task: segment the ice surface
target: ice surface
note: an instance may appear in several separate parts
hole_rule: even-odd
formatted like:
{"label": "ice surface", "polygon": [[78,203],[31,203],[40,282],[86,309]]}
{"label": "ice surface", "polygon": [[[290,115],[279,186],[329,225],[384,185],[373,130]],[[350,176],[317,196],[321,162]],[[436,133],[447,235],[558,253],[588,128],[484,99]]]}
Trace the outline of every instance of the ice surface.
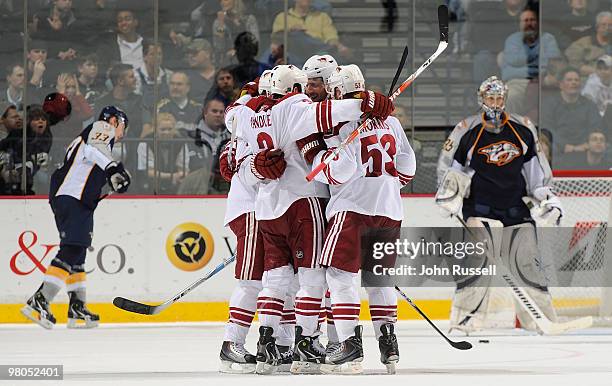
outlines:
{"label": "ice surface", "polygon": [[[223,324],[217,323],[104,325],[95,330],[67,330],[64,325],[58,325],[52,332],[33,325],[0,325],[0,364],[33,365],[64,364],[64,381],[0,381],[0,385],[141,385],[145,386],[162,385],[237,385],[252,386],[261,385],[308,386],[349,385],[421,386],[428,385],[468,386],[482,385],[493,386],[564,385],[581,386],[612,385],[612,329],[594,329],[553,337],[543,337],[519,331],[497,331],[465,338],[455,335],[453,339],[467,339],[475,345],[470,351],[456,351],[440,338],[424,321],[399,322],[397,330],[401,354],[397,375],[387,375],[384,367],[379,361],[378,347],[373,335],[371,324],[368,320],[364,324],[365,374],[356,376],[291,375],[281,374],[270,376],[221,374],[217,371],[219,363],[218,356],[223,334]],[[254,325],[246,345],[251,352],[255,352],[256,332]],[[478,339],[489,339],[490,344],[478,343]],[[446,330],[447,322],[439,321],[439,326]]]}

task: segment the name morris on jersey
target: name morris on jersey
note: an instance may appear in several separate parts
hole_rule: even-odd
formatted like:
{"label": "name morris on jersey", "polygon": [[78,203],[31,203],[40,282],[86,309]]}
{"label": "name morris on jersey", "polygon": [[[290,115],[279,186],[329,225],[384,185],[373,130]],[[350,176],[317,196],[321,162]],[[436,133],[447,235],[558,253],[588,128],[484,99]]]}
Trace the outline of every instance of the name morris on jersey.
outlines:
{"label": "name morris on jersey", "polygon": [[478,150],[478,154],[487,155],[487,163],[491,164],[495,164],[497,166],[503,166],[508,164],[522,154],[522,152],[514,143],[506,141],[499,141],[501,142],[493,143],[481,148]]}

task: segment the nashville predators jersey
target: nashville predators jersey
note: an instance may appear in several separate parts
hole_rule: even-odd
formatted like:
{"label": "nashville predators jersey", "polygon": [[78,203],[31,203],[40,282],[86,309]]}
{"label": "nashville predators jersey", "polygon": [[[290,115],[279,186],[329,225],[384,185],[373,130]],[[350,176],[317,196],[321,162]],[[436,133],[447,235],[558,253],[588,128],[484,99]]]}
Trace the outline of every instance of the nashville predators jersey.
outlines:
{"label": "nashville predators jersey", "polygon": [[96,208],[103,187],[106,183],[105,169],[113,160],[111,153],[114,144],[115,134],[115,127],[104,121],[96,121],[84,129],[78,137],[74,139],[67,149],[63,164],[51,176],[50,201],[55,197],[64,195],[73,197],[92,209]]}

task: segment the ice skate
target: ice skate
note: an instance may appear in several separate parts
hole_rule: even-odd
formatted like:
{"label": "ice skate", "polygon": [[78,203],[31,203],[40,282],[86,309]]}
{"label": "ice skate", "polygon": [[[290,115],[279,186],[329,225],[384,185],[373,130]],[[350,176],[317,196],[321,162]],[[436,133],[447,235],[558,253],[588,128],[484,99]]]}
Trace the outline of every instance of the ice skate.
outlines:
{"label": "ice skate", "polygon": [[294,374],[320,374],[320,366],[324,361],[325,354],[324,349],[320,343],[318,343],[318,337],[307,337],[302,335],[302,327],[296,325],[296,330],[295,345],[293,353],[293,361],[290,372]]}
{"label": "ice skate", "polygon": [[41,291],[42,285],[31,298],[29,298],[25,306],[20,311],[24,316],[46,329],[52,329],[57,320],[50,311],[48,302]]}
{"label": "ice skate", "polygon": [[280,354],[280,358],[278,372],[289,372],[293,361],[293,351],[291,346],[277,346]]}
{"label": "ice skate", "polygon": [[363,369],[361,363],[363,359],[362,332],[362,326],[355,326],[355,335],[349,338],[335,346],[335,350],[326,355],[325,362],[321,367],[321,371],[328,374],[359,374],[363,372]]}
{"label": "ice skate", "polygon": [[95,314],[88,310],[84,302],[80,300],[75,292],[68,292],[70,301],[68,311],[68,319],[67,328],[81,328],[85,329],[94,328],[99,325],[99,315]]}
{"label": "ice skate", "polygon": [[396,370],[395,366],[399,359],[399,349],[396,335],[394,333],[394,325],[389,323],[381,326],[380,329],[382,335],[379,339],[379,347],[381,355],[381,361],[387,368],[387,372],[390,374],[395,374]]}
{"label": "ice skate", "polygon": [[257,346],[256,365],[256,373],[261,374],[271,374],[278,371],[280,358],[280,354],[275,342],[275,338],[272,337],[273,331],[271,327],[260,326],[259,331],[260,335]]}
{"label": "ice skate", "polygon": [[228,373],[239,374],[254,373],[256,366],[256,357],[250,353],[245,349],[244,344],[227,341],[224,341],[220,353],[221,366],[219,371],[222,373]]}

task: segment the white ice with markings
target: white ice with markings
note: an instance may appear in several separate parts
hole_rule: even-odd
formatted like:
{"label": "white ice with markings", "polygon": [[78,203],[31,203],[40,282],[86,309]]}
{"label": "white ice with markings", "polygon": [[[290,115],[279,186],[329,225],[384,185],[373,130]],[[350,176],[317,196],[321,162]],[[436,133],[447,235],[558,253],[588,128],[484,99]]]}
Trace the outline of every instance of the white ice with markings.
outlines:
{"label": "white ice with markings", "polygon": [[[218,355],[223,334],[223,323],[150,324],[104,325],[95,330],[67,330],[63,324],[48,332],[35,325],[0,325],[0,364],[13,365],[41,365],[64,364],[64,381],[0,381],[0,385],[199,385],[248,385],[320,386],[335,385],[385,385],[420,386],[431,385],[472,386],[479,385],[496,386],[561,385],[584,386],[612,385],[612,329],[593,329],[551,337],[539,336],[520,331],[499,331],[467,337],[453,336],[455,340],[466,339],[475,345],[470,351],[456,351],[440,338],[424,321],[399,322],[397,329],[401,358],[395,375],[387,375],[384,367],[379,361],[379,353],[370,321],[364,323],[365,374],[355,376],[301,375],[279,374],[270,376],[222,374],[218,372]],[[247,348],[254,353],[257,338],[255,324],[247,342]],[[448,323],[440,320],[439,326],[445,329]],[[490,343],[478,343],[486,339]]]}

